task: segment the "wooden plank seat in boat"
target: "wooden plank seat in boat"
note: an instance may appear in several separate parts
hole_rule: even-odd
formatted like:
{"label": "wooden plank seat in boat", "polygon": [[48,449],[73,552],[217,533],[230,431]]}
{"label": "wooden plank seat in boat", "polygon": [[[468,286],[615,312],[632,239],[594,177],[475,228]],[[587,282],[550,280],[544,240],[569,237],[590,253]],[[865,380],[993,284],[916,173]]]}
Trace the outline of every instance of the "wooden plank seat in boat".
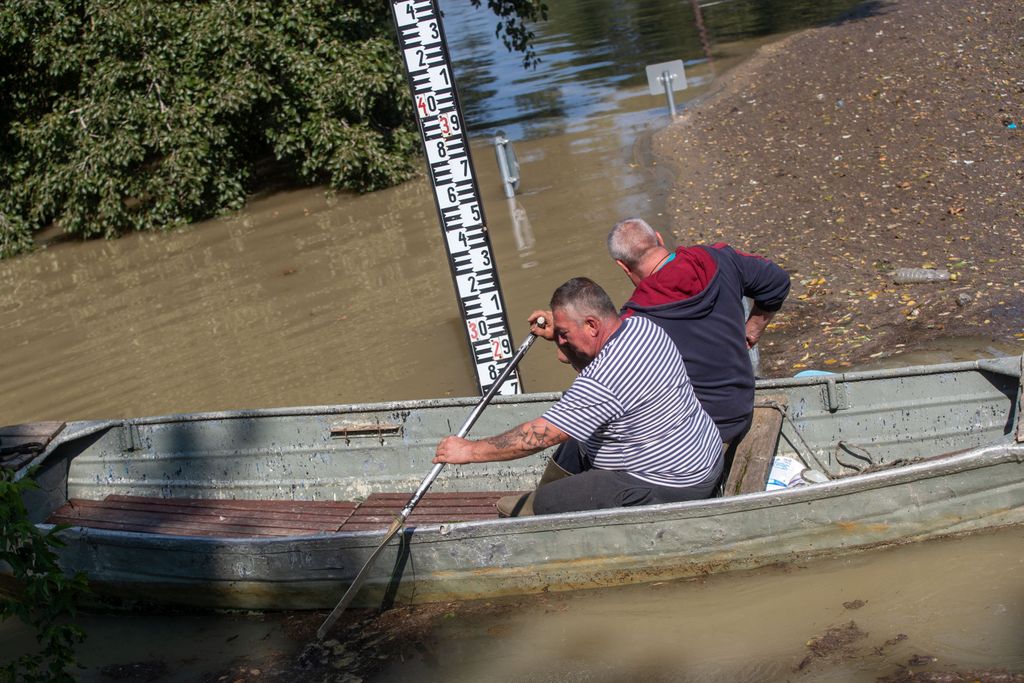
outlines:
{"label": "wooden plank seat in boat", "polygon": [[[182,536],[250,537],[313,535],[340,531],[385,530],[409,499],[410,493],[375,493],[361,503],[346,501],[311,501],[188,499],[111,495],[102,500],[73,499],[50,515],[47,522],[92,528]],[[406,526],[496,518],[495,501],[509,492],[475,492],[471,493],[427,493],[410,516]]]}
{"label": "wooden plank seat in boat", "polygon": [[751,426],[738,443],[731,461],[726,463],[729,474],[724,485],[723,496],[731,496],[756,492],[765,490],[780,436],[785,411],[787,407],[787,398],[783,395],[761,397],[755,404]]}
{"label": "wooden plank seat in boat", "polygon": [[[425,494],[408,519],[407,526],[419,524],[437,524],[450,522],[492,519],[498,518],[495,503],[500,498],[511,493],[507,492],[462,492],[454,493],[442,492]],[[362,502],[343,526],[345,531],[376,529],[386,529],[408,501],[410,493],[375,493]]]}
{"label": "wooden plank seat in boat", "polygon": [[352,502],[186,499],[111,495],[102,500],[73,499],[50,515],[49,522],[103,529],[143,532],[170,535],[236,537],[308,535],[338,530],[357,506]]}

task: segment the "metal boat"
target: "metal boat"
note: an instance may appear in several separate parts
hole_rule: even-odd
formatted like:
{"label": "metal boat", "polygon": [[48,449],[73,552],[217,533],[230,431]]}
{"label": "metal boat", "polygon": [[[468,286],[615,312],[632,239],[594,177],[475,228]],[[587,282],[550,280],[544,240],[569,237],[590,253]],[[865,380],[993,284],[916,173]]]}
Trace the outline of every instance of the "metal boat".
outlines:
{"label": "metal boat", "polygon": [[[390,542],[355,601],[364,606],[474,598],[686,578],[1024,523],[1024,449],[1020,411],[1022,358],[1010,357],[958,363],[758,381],[755,423],[736,456],[725,495],[703,501],[499,520],[492,507],[497,496],[532,488],[543,468],[545,453],[510,462],[446,467],[398,537]],[[331,608],[380,542],[389,523],[430,467],[435,445],[459,424],[478,399],[468,398],[174,415],[133,419],[68,422],[37,438],[37,453],[19,460],[17,477],[31,473],[41,487],[25,498],[31,517],[43,530],[67,523],[59,561],[67,572],[85,572],[97,596],[109,602],[257,609]],[[482,414],[472,434],[491,435],[541,414],[559,395],[553,393],[498,397]],[[802,475],[781,489],[765,491],[772,464],[797,462]],[[30,429],[0,431],[0,447],[28,439]]]}

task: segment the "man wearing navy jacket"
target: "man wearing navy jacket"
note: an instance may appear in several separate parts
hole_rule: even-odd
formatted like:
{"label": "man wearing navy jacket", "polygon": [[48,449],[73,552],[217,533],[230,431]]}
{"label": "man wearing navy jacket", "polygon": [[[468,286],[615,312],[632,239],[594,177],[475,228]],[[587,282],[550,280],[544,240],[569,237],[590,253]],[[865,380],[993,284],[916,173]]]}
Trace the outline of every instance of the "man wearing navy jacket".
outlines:
{"label": "man wearing navy jacket", "polygon": [[[649,318],[664,328],[680,350],[697,397],[719,428],[724,443],[731,442],[744,433],[752,420],[755,379],[748,352],[758,341],[763,331],[788,295],[790,284],[789,273],[763,257],[744,253],[724,243],[681,247],[672,252],[665,247],[662,236],[642,219],[631,218],[617,223],[608,236],[609,253],[636,288],[622,310],[623,317],[638,315]],[[749,296],[754,302],[750,315],[745,320],[742,299]]]}

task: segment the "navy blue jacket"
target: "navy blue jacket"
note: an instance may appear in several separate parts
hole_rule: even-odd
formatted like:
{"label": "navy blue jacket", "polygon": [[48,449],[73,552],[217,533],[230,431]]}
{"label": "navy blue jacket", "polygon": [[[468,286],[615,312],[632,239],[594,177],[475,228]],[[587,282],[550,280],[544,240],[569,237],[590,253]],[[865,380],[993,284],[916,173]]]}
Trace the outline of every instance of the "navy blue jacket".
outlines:
{"label": "navy blue jacket", "polygon": [[789,292],[790,280],[787,272],[764,257],[739,252],[725,243],[709,246],[680,247],[671,261],[641,282],[623,308],[623,317],[638,314],[653,320],[666,330],[679,349],[697,397],[718,427],[724,441],[730,441],[748,429],[753,412],[754,376],[745,339],[745,319],[742,302],[744,296],[751,297],[759,308],[771,312],[778,311]]}

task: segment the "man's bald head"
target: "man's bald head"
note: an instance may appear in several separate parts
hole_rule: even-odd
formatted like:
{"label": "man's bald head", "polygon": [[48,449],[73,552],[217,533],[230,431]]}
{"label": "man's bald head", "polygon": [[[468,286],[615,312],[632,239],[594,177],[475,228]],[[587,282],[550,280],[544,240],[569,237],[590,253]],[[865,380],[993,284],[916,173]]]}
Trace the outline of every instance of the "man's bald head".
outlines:
{"label": "man's bald head", "polygon": [[614,260],[619,261],[632,271],[636,272],[646,256],[653,251],[663,248],[663,244],[658,234],[650,225],[640,218],[630,218],[619,222],[609,233],[607,241],[609,253]]}

